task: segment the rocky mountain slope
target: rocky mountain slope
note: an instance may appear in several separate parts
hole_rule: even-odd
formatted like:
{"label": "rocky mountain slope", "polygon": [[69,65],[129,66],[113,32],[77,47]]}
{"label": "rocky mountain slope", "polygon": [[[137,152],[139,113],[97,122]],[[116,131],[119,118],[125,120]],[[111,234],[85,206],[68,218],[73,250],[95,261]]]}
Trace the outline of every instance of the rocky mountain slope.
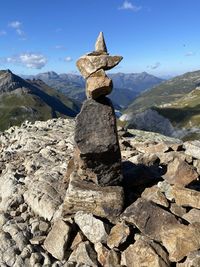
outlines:
{"label": "rocky mountain slope", "polygon": [[[115,103],[116,107],[125,107],[138,95],[143,91],[163,82],[163,79],[158,78],[145,72],[141,73],[133,73],[127,74],[121,73],[111,74],[107,75],[113,80],[114,89],[111,95],[111,100]],[[81,102],[85,99],[85,92],[84,94],[85,83],[84,79],[80,76],[75,74],[58,74],[52,71],[51,72],[41,73],[35,76],[25,76],[26,78],[33,79],[33,78],[42,80],[50,86],[58,90],[68,96]]]}
{"label": "rocky mountain slope", "polygon": [[170,80],[164,82],[159,85],[154,87],[150,90],[141,94],[138,98],[134,100],[132,104],[130,104],[128,108],[125,112],[126,113],[137,113],[146,109],[149,108],[159,105],[172,102],[179,99],[197,87],[200,83],[200,71],[195,71],[193,72],[189,72],[184,74],[180,76],[178,76]]}
{"label": "rocky mountain slope", "polygon": [[25,80],[14,74],[8,70],[6,71],[0,71],[0,118],[1,116],[0,125],[0,130],[6,129],[12,125],[20,125],[23,121],[27,120],[31,121],[40,120],[46,120],[52,118],[61,116],[66,117],[74,117],[78,113],[80,109],[80,105],[74,101],[53,89],[40,80]]}
{"label": "rocky mountain slope", "polygon": [[[153,127],[153,122],[156,121],[157,114],[164,117],[162,117],[163,123],[167,118],[174,128],[173,132],[171,132],[171,135],[178,136],[179,138],[190,139],[198,139],[200,131],[200,122],[199,118],[200,114],[199,105],[200,96],[199,95],[200,71],[195,72],[187,73],[181,76],[179,76],[169,81],[165,82],[158,86],[140,95],[128,108],[124,113],[120,120],[128,121],[129,128],[134,125],[137,127],[135,121],[137,116],[144,118],[144,114],[148,113],[150,109],[153,110],[156,116],[153,118],[151,118],[152,123],[152,127],[147,128],[148,124],[144,123],[141,127],[141,121],[139,128],[141,129],[143,128],[147,130],[157,131],[163,133],[163,132],[159,130],[155,123]],[[164,122],[161,128],[165,127]]]}
{"label": "rocky mountain slope", "polygon": [[99,266],[116,267],[122,266],[133,267],[149,266],[154,267],[168,267],[172,266],[183,267],[200,267],[200,261],[200,185],[198,180],[200,173],[200,141],[184,142],[157,134],[134,130],[118,129],[122,157],[124,198],[125,203],[121,214],[112,219],[104,216],[96,216],[86,210],[90,208],[87,201],[84,207],[85,211],[78,211],[74,214],[63,217],[63,213],[66,191],[70,192],[71,201],[81,198],[87,199],[98,199],[97,206],[99,211],[103,209],[111,214],[112,210],[108,211],[103,205],[105,198],[114,199],[114,195],[104,194],[103,198],[98,190],[91,191],[81,183],[68,183],[66,179],[66,172],[70,171],[70,160],[73,150],[73,142],[74,124],[73,120],[59,118],[43,122],[23,123],[21,127],[12,127],[0,135],[0,200],[0,266],[22,267],[27,266],[62,266],[66,267],[79,266],[95,267]]}

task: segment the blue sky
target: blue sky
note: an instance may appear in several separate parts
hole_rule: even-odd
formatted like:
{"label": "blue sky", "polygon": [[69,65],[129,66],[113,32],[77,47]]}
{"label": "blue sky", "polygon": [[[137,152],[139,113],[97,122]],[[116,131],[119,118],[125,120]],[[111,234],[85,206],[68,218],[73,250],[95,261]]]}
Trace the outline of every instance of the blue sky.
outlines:
{"label": "blue sky", "polygon": [[53,70],[59,73],[77,72],[75,61],[82,55],[93,50],[95,41],[98,35],[99,31],[103,31],[110,54],[121,55],[125,58],[112,72],[124,72],[128,73],[145,71],[158,76],[180,74],[189,71],[200,69],[200,17],[199,13],[200,7],[200,0],[194,0],[91,0],[7,0],[1,2],[0,23],[0,69],[10,69],[17,74],[33,74]]}

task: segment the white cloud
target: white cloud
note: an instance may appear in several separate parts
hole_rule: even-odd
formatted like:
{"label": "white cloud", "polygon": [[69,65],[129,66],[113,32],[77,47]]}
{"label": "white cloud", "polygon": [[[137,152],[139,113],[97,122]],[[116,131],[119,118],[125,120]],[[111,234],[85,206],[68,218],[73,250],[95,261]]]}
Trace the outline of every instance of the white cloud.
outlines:
{"label": "white cloud", "polygon": [[23,53],[21,54],[16,56],[10,57],[8,57],[4,60],[8,63],[19,64],[24,66],[28,68],[36,69],[40,69],[44,67],[45,66],[47,62],[47,58],[43,55],[42,54],[28,53]]}
{"label": "white cloud", "polygon": [[9,23],[8,26],[15,29],[19,29],[22,25],[22,23],[18,21],[13,21]]}
{"label": "white cloud", "polygon": [[147,68],[154,69],[158,69],[156,68],[160,67],[161,63],[160,62],[156,62],[155,64],[147,66]]}
{"label": "white cloud", "polygon": [[0,30],[0,36],[3,36],[7,34],[7,32],[3,30]]}
{"label": "white cloud", "polygon": [[[22,25],[23,24],[19,21],[13,21],[9,23],[8,26],[14,29],[19,36],[24,37],[25,35],[24,31],[21,29]],[[25,40],[25,38],[22,39]]]}
{"label": "white cloud", "polygon": [[186,53],[185,56],[189,57],[190,56],[194,56],[196,54],[194,52],[190,51]]}
{"label": "white cloud", "polygon": [[68,56],[64,58],[64,61],[67,62],[71,62],[72,60],[73,59],[69,56]]}
{"label": "white cloud", "polygon": [[122,6],[119,7],[120,10],[131,10],[135,12],[139,11],[139,9],[140,11],[142,7],[141,6],[137,6],[130,2],[131,1],[125,0],[122,5]]}

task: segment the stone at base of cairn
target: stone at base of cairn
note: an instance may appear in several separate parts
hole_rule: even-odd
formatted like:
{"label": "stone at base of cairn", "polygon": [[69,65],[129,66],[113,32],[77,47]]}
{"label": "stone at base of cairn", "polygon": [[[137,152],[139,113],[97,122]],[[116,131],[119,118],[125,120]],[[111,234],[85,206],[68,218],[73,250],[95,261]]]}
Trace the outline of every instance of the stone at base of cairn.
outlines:
{"label": "stone at base of cairn", "polygon": [[64,201],[62,213],[62,216],[65,217],[71,214],[75,214],[78,211],[83,211],[91,213],[94,215],[110,220],[111,222],[115,222],[121,213],[123,209],[124,201],[124,192],[122,187],[118,186],[99,186],[93,183],[81,180],[79,176],[74,172],[70,176],[70,180],[69,184]]}

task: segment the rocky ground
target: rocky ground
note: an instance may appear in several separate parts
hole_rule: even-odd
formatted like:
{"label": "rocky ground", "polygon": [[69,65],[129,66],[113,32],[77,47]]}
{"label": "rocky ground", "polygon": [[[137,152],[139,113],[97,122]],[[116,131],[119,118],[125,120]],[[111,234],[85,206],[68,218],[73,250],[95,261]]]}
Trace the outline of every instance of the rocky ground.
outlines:
{"label": "rocky ground", "polygon": [[[200,267],[200,185],[199,181],[200,169],[200,142],[196,141],[183,143],[179,140],[156,134],[139,131],[119,129],[121,152],[123,160],[123,182],[125,204],[121,213],[106,218],[106,214],[112,214],[121,199],[115,194],[110,191],[106,193],[95,188],[83,188],[76,182],[68,184],[66,173],[71,168],[69,163],[73,152],[73,142],[74,120],[55,119],[44,122],[25,123],[20,127],[12,127],[0,135],[0,266],[12,266],[16,267],[33,266],[86,266],[100,266],[115,267],[119,266],[136,267],[165,267],[169,266],[186,267]],[[79,198],[88,199],[92,197],[98,200],[95,207],[91,207],[87,202],[83,210],[76,205],[71,215],[67,215],[63,212],[66,201],[66,191],[70,192],[70,201],[76,203]],[[113,210],[107,211],[103,204],[103,198],[109,198],[113,203]],[[96,208],[95,212],[90,211]]]}

